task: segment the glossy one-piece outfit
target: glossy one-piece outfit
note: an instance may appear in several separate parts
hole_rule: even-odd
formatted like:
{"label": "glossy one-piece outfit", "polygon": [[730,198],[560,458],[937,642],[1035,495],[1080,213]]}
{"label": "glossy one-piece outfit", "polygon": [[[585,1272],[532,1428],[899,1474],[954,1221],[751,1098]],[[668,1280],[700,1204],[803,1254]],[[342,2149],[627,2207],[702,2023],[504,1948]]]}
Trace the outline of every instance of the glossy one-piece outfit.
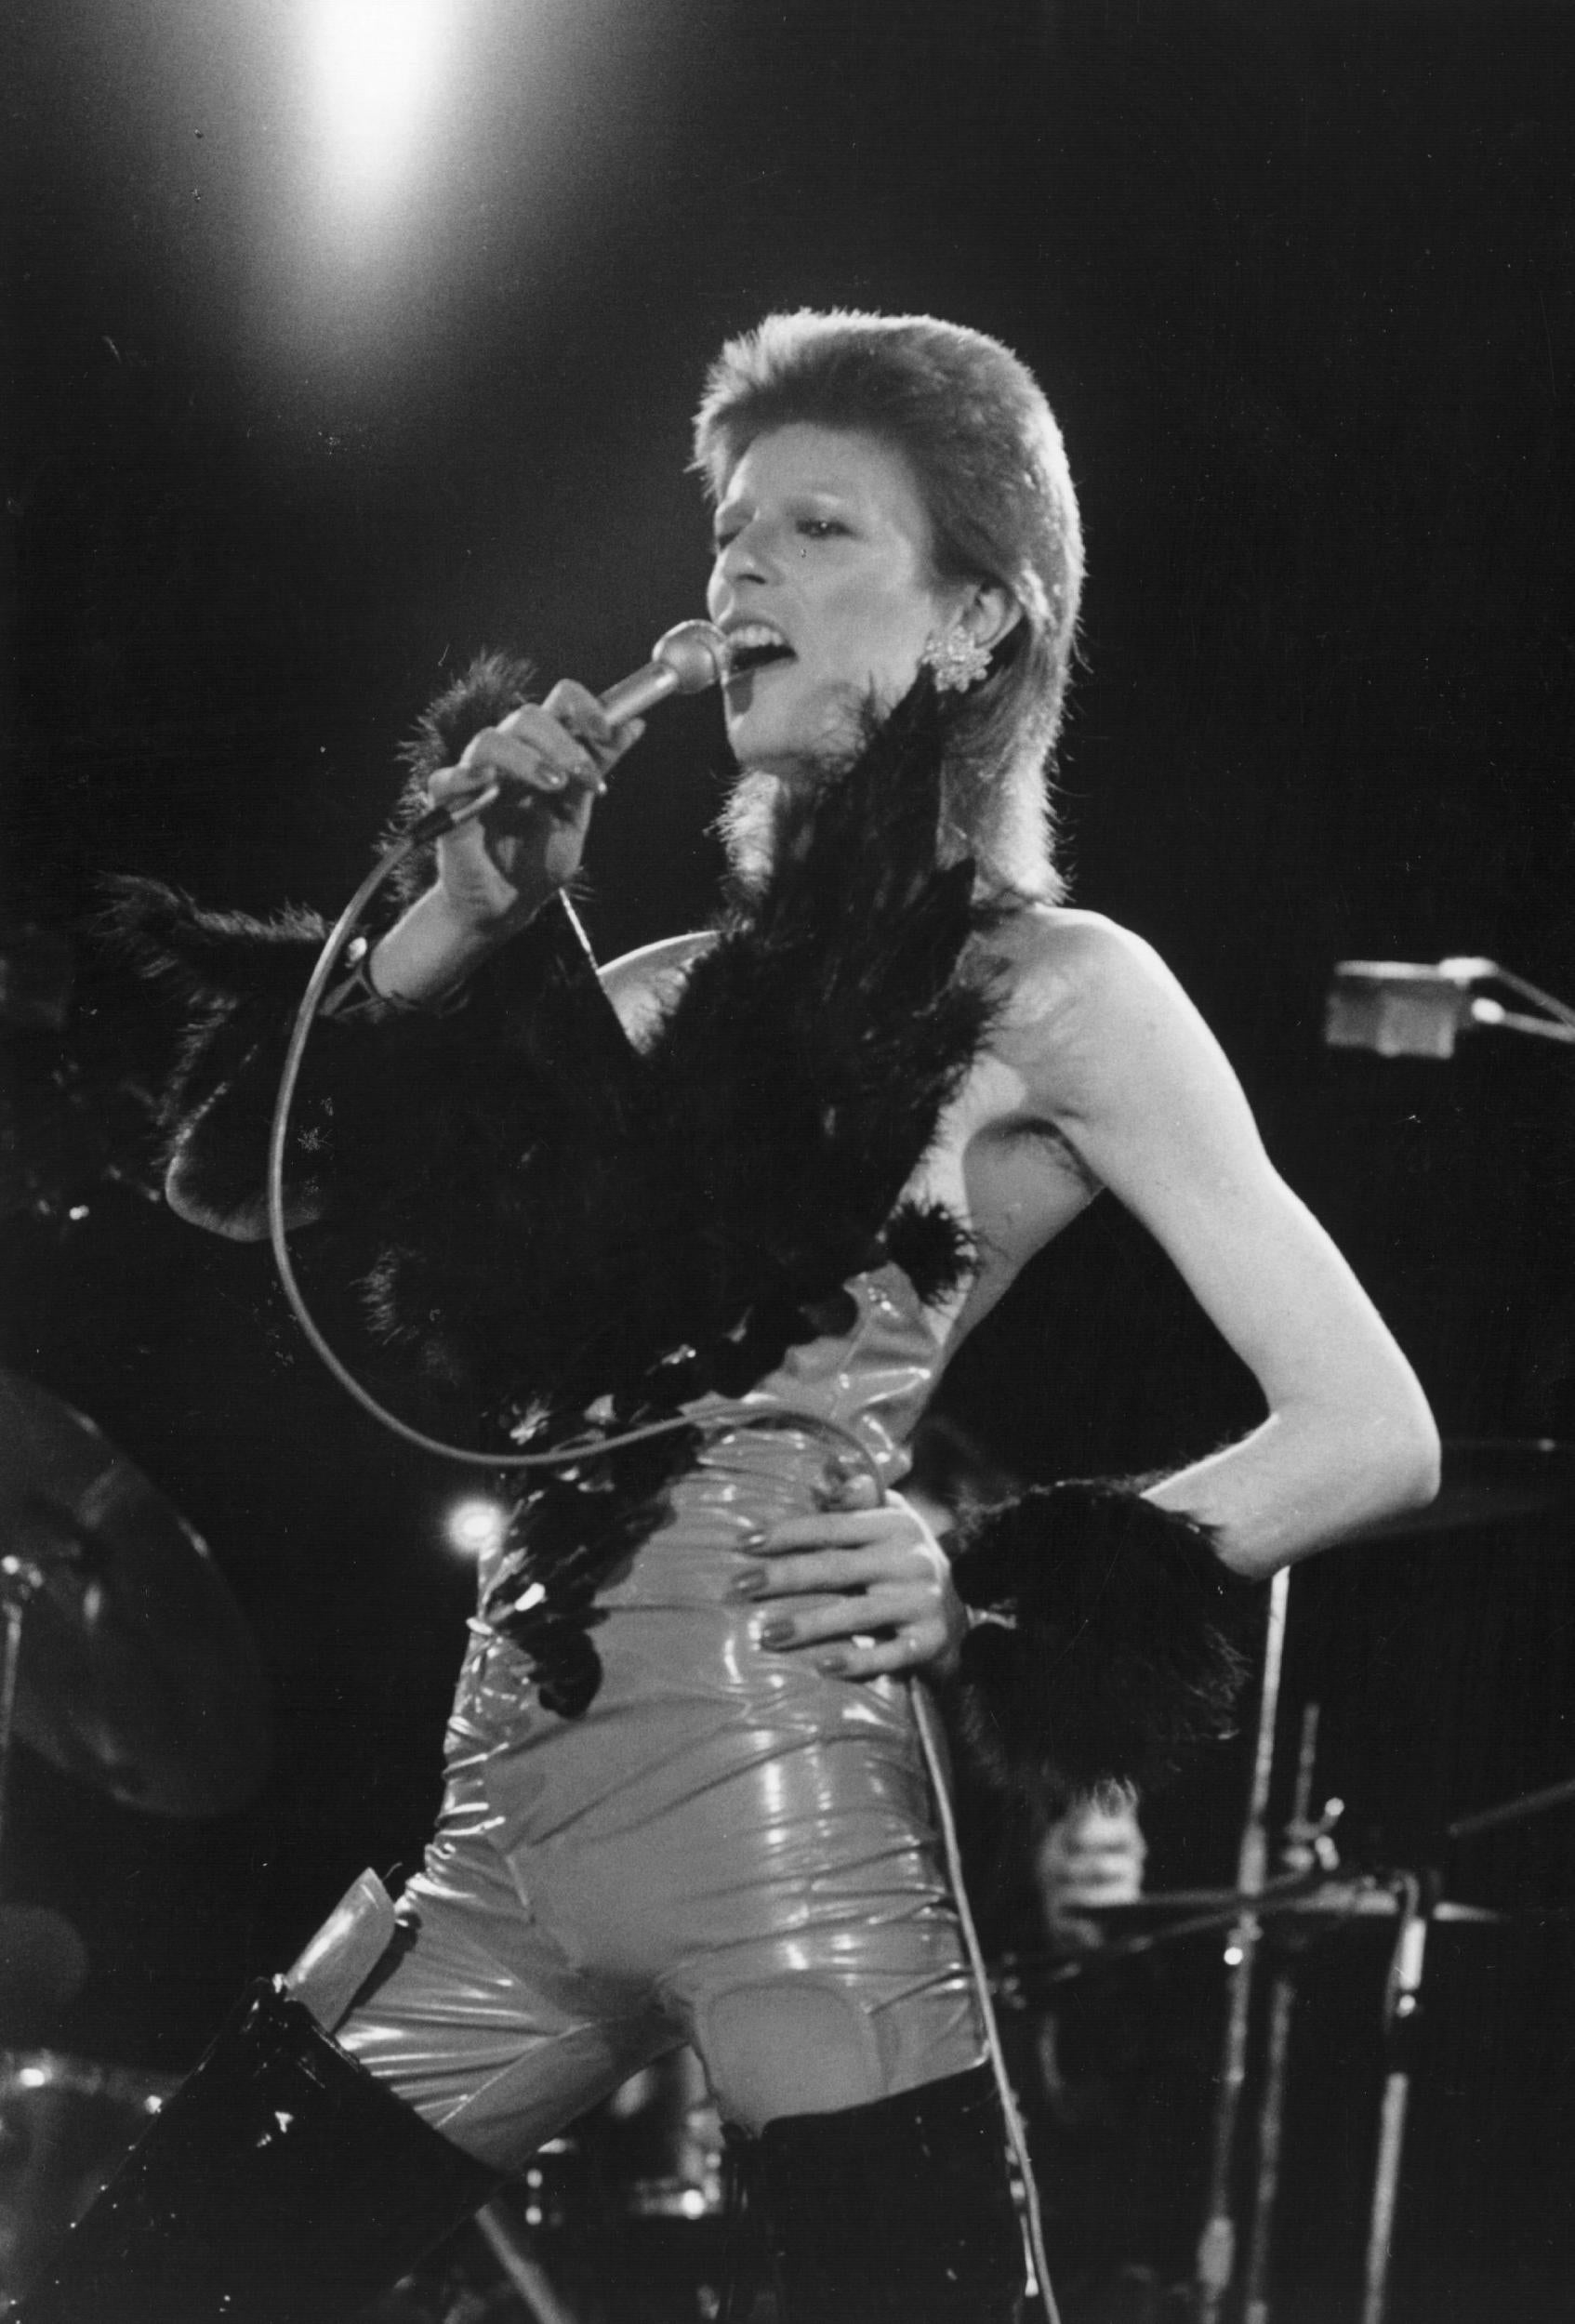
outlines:
{"label": "glossy one-piece outfit", "polygon": [[[939,1849],[914,1680],[843,1680],[761,1642],[762,1608],[735,1590],[763,1530],[840,1499],[854,1464],[891,1486],[941,1361],[939,1327],[895,1265],[850,1274],[884,1228],[935,1295],[960,1281],[964,1252],[932,1204],[905,1218],[901,1197],[984,1034],[988,997],[957,965],[975,926],[967,866],[936,867],[945,741],[932,694],[919,692],[908,716],[813,800],[767,889],[733,915],[636,1066],[575,933],[547,913],[472,984],[453,1025],[357,1002],[353,974],[326,1005],[342,1022],[295,1103],[298,1213],[371,1235],[381,1319],[490,1400],[543,1399],[562,1412],[668,1404],[681,1353],[699,1379],[753,1379],[743,1409],[701,1396],[682,1409],[695,1446],[651,1514],[607,1463],[609,1529],[560,1540],[569,1505],[543,1495],[542,1598],[558,1629],[584,1648],[577,1590],[605,1549],[629,1542],[589,1609],[601,1685],[576,1716],[547,1707],[517,1605],[473,1625],[449,1731],[444,1806],[392,1941],[321,2014],[290,1978],[254,1989],[26,2300],[29,2324],[335,2324],[409,2266],[542,2143],[662,2051],[693,2040],[724,2116],[743,2132],[786,2324],[980,2324],[1015,2317],[1023,2279],[999,2097]],[[152,974],[182,974],[201,1002],[172,1105],[176,1208],[223,1233],[255,1233],[258,1162],[315,930],[197,912],[165,890],[142,896],[127,926]],[[490,662],[436,706],[415,780],[523,697]],[[754,1380],[783,1324],[841,1286],[840,1315]],[[516,1577],[510,1550],[481,1574],[483,1608],[500,1605]]]}
{"label": "glossy one-piece outfit", "polygon": [[716,1420],[668,1494],[665,1515],[598,1598],[602,1684],[586,1713],[568,1720],[539,1706],[525,1655],[479,1618],[473,1622],[447,1739],[445,1802],[423,1868],[404,1891],[402,1941],[337,2036],[343,2046],[462,2148],[508,2169],[654,2056],[685,2040],[698,2048],[723,2114],[751,2130],[776,2116],[841,2108],[893,2095],[976,2066],[984,2045],[953,1902],[938,1857],[932,1801],[907,1681],[849,1681],[817,1672],[810,1653],[773,1652],[758,1644],[761,1609],[731,1591],[761,1530],[824,1506],[846,1476],[851,1436],[884,1486],[896,1483],[940,1357],[935,1330],[903,1273],[890,1265],[850,1284],[851,1327],[795,1348],[747,1400],[761,1419]]}

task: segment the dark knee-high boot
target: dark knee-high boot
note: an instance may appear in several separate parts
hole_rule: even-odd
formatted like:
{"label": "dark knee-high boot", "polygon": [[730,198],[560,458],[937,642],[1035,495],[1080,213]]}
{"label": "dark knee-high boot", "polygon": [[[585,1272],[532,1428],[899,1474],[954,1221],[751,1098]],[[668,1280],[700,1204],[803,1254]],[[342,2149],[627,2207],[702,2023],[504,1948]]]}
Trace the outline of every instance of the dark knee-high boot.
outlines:
{"label": "dark knee-high boot", "polygon": [[245,1996],[192,2076],[171,2098],[22,2302],[16,2324],[348,2324],[348,2319],[489,2199],[500,2175],[469,2157],[350,2057],[280,1985],[263,1983]]}
{"label": "dark knee-high boot", "polygon": [[778,2118],[753,2143],[751,2174],[761,2208],[785,2324],[1011,2324],[1020,2316],[1026,2272],[1009,2173],[1002,2115],[990,2069],[986,2066],[845,2111]]}

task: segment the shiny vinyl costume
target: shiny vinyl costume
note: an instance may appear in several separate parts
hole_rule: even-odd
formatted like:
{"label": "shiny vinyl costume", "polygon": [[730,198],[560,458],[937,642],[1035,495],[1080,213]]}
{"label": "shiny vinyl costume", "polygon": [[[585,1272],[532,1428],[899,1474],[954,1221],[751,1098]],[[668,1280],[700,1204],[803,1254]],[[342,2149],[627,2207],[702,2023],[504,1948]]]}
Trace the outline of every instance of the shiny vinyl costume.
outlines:
{"label": "shiny vinyl costume", "polygon": [[747,1401],[805,1425],[720,1426],[671,1489],[667,1515],[598,1599],[608,1617],[595,1633],[605,1677],[588,1713],[569,1722],[539,1707],[523,1653],[475,1620],[448,1733],[445,1803],[424,1865],[401,1903],[405,1935],[338,2035],[342,2044],[444,2133],[480,2159],[509,2168],[664,2049],[693,2040],[725,2115],[752,2130],[776,2116],[855,2106],[975,2067],[984,2044],[951,1898],[938,1861],[929,1790],[906,1682],[823,1677],[805,1653],[770,1653],[755,1643],[761,1609],[729,1593],[756,1531],[822,1505],[840,1446],[827,1422],[855,1435],[888,1486],[907,1469],[905,1446],[937,1370],[937,1340],[907,1277],[890,1265],[850,1285],[857,1316],[848,1332],[797,1347]]}

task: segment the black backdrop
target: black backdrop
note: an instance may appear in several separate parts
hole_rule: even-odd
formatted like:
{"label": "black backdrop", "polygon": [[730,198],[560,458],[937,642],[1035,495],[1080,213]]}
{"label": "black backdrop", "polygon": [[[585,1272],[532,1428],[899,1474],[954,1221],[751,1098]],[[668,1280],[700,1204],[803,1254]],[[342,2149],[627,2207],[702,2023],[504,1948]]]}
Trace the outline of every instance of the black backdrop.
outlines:
{"label": "black backdrop", "polygon": [[[390,798],[394,747],[428,694],[479,644],[504,640],[603,684],[701,598],[705,528],[685,460],[688,411],[720,337],[781,303],[930,308],[998,332],[1037,368],[1065,426],[1091,545],[1083,658],[1061,771],[1076,891],[1158,942],[1227,1042],[1284,1169],[1344,1243],[1414,1356],[1449,1436],[1575,1434],[1570,1066],[1562,1052],[1476,1036],[1450,1064],[1387,1063],[1320,1047],[1321,996],[1334,957],[1479,951],[1575,993],[1570,873],[1572,228],[1569,164],[1575,33],[1565,7],[989,0],[739,7],[720,0],[475,0],[446,11],[455,41],[390,208],[333,211],[298,51],[309,7],[18,0],[8,26],[13,579],[5,909],[10,923],[74,924],[105,870],[154,871],[218,903],[338,905]],[[248,1613],[276,1691],[275,1772],[256,1806],[212,1828],[130,1816],[24,1757],[15,1779],[7,1890],[64,1909],[87,1941],[93,1974],[51,2040],[155,2066],[189,2058],[241,1975],[285,1958],[351,1872],[409,1860],[435,1796],[435,1752],[468,1589],[439,1532],[455,1484],[377,1434],[294,1352],[258,1255],[196,1237],[100,1167],[167,1037],[86,944],[68,1034],[16,1037],[34,1197],[7,1203],[4,1360],[93,1414],[200,1526]],[[1381,1857],[1420,1849],[1441,1818],[1575,1767],[1575,1610],[1567,1515],[1331,1558],[1296,1580],[1290,1684],[1324,1704],[1324,1789],[1349,1802],[1348,1830]],[[1429,2077],[1413,2144],[1401,2287],[1421,2314],[1558,2314],[1575,2271],[1567,2189],[1575,2146],[1568,1927],[1530,1925],[1442,1948]],[[1135,1230],[1100,1206],[1026,1280],[956,1369],[949,1400],[1023,1469],[1046,1474],[1173,1459],[1252,1417],[1246,1385]],[[721,748],[713,707],[664,713],[598,823],[589,919],[604,952],[672,930],[707,908]],[[1349,2278],[1370,2151],[1379,1963],[1330,1967],[1294,2118],[1305,2204],[1288,2227],[1288,2270]],[[1452,1859],[1455,1893],[1523,1908],[1575,1895],[1569,1810]],[[1232,1756],[1155,1811],[1156,1879],[1225,1875],[1244,1776]],[[66,1059],[87,1096],[73,1114],[48,1094]]]}

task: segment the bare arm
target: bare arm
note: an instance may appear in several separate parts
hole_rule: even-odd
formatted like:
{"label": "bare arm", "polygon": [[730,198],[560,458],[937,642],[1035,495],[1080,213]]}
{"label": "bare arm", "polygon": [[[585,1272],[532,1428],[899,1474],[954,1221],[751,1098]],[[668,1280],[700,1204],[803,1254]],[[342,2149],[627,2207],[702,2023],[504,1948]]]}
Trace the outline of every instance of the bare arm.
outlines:
{"label": "bare arm", "polygon": [[[1396,1509],[1425,1503],[1437,1488],[1437,1434],[1413,1371],[1332,1242],[1269,1163],[1236,1076],[1197,1011],[1150,947],[1094,915],[1058,912],[1029,923],[1015,963],[1014,1004],[998,1044],[1026,1115],[1053,1127],[1090,1177],[1108,1187],[1156,1235],[1212,1321],[1258,1380],[1269,1417],[1242,1441],[1187,1466],[1150,1489],[1149,1498],[1214,1526],[1224,1564],[1259,1578]],[[926,1530],[897,1498],[885,1512],[796,1519],[772,1528],[742,1589],[769,1601],[848,1587],[881,1591],[897,1635],[887,1644],[855,1643],[871,1623],[867,1596],[791,1613],[772,1607],[772,1645],[816,1651],[826,1666],[857,1677],[950,1659],[961,1631],[960,1614]],[[1040,1218],[1039,1238],[1065,1210],[1052,1187],[1042,1205],[1021,1184],[1022,1212]],[[1020,1265],[1035,1236],[1013,1253]]]}
{"label": "bare arm", "polygon": [[1258,1380],[1269,1415],[1245,1440],[1189,1465],[1151,1490],[1150,1499],[1215,1525],[1225,1564],[1261,1577],[1394,1510],[1423,1504],[1436,1491],[1438,1449],[1433,1420],[1413,1371],[1333,1243],[1269,1163],[1235,1074],[1180,986],[1147,944],[1093,916],[1076,915],[1049,930],[1030,951],[1021,988],[1017,1035],[1033,1099],[1091,1169],[1157,1237],[1215,1326]]}

